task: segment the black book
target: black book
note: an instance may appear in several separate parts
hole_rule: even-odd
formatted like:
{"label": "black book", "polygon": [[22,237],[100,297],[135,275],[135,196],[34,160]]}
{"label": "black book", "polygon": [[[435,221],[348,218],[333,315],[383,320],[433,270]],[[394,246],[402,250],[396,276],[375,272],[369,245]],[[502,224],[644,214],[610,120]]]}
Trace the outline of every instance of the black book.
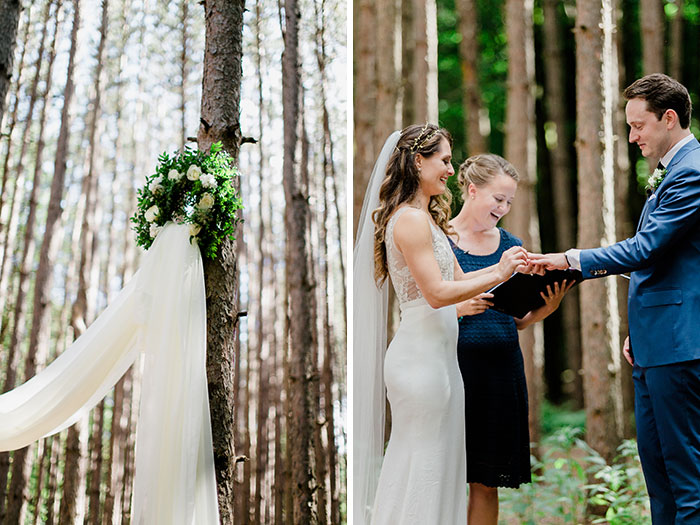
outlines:
{"label": "black book", "polygon": [[553,284],[557,282],[562,283],[565,279],[569,284],[572,280],[578,283],[582,280],[582,273],[577,270],[556,270],[548,271],[543,275],[515,273],[508,280],[501,283],[488,291],[495,296],[489,300],[493,303],[492,309],[521,319],[529,312],[543,306],[545,302],[540,293],[547,294],[547,285],[551,286],[553,292],[554,290]]}

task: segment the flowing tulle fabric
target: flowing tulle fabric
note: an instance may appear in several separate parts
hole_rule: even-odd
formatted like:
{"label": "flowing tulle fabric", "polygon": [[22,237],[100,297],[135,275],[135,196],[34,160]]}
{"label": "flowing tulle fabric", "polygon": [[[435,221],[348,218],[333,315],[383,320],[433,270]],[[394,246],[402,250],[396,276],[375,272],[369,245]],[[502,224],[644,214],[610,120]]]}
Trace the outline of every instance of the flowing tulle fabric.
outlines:
{"label": "flowing tulle fabric", "polygon": [[115,299],[82,336],[45,369],[22,385],[0,396],[0,450],[14,450],[66,428],[79,419],[104,397],[140,354],[145,355],[137,436],[133,505],[133,522],[140,525],[213,525],[219,522],[205,362],[206,354],[206,303],[202,262],[198,247],[189,242],[189,231],[186,225],[167,224],[144,257],[141,268]]}

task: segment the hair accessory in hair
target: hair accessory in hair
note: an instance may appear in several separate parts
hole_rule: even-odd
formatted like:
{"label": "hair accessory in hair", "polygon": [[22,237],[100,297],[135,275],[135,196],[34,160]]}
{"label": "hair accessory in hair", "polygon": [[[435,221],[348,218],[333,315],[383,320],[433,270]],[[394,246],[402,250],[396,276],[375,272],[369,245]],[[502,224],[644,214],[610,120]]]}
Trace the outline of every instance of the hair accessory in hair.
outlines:
{"label": "hair accessory in hair", "polygon": [[428,129],[429,123],[426,123],[419,134],[414,141],[410,149],[410,153],[414,153],[423,147],[426,143],[428,141],[439,131],[436,128],[432,133],[428,133],[428,134],[421,142],[421,139],[426,130]]}

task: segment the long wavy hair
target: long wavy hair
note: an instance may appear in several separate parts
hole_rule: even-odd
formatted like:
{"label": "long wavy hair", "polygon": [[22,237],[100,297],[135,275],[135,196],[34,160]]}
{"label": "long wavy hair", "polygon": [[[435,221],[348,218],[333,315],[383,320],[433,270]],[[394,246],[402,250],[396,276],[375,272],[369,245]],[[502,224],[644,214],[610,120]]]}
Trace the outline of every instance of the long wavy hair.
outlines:
{"label": "long wavy hair", "polygon": [[[385,281],[388,275],[387,255],[385,237],[388,220],[401,204],[411,201],[417,193],[420,185],[420,176],[414,157],[419,153],[424,157],[428,158],[437,152],[443,139],[447,140],[452,148],[452,137],[448,131],[433,124],[424,125],[411,125],[402,130],[398,143],[388,162],[385,178],[380,188],[379,199],[379,207],[373,211],[372,218],[375,225],[374,241],[375,280],[379,286]],[[430,197],[429,212],[435,222],[447,235],[453,229],[449,225],[451,197],[450,191]]]}

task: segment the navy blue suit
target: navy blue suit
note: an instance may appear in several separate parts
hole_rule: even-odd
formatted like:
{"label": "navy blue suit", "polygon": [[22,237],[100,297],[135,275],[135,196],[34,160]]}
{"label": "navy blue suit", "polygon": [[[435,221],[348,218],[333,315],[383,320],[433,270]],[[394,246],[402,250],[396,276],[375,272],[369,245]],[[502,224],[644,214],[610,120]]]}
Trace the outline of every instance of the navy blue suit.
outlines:
{"label": "navy blue suit", "polygon": [[652,507],[654,525],[700,524],[700,277],[700,143],[693,138],[675,154],[667,167],[666,175],[654,194],[646,201],[635,236],[608,247],[580,251],[580,262],[584,279],[631,271],[628,304],[630,346],[634,357],[635,409],[639,449]]}

